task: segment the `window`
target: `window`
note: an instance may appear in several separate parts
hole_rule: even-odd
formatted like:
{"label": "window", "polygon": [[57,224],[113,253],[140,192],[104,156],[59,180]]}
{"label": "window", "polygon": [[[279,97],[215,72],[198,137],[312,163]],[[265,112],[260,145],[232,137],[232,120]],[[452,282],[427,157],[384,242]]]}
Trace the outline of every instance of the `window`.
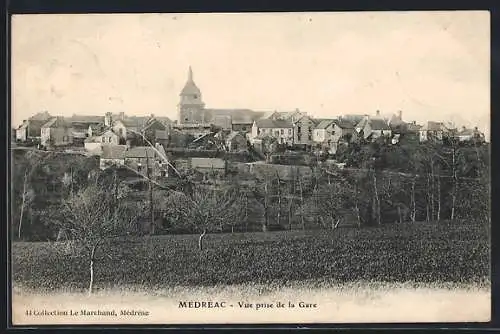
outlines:
{"label": "window", "polygon": [[197,99],[199,97],[195,94],[193,95],[194,99]]}
{"label": "window", "polygon": [[301,128],[299,125],[297,128],[297,132],[300,133],[301,133]]}
{"label": "window", "polygon": [[281,129],[281,135],[284,135],[284,129]]}
{"label": "window", "polygon": [[246,131],[247,130],[246,126],[243,126],[242,129],[242,131]]}
{"label": "window", "polygon": [[288,134],[291,135],[292,133],[292,129],[288,129]]}
{"label": "window", "polygon": [[312,140],[312,136],[310,133],[308,136],[308,140]]}

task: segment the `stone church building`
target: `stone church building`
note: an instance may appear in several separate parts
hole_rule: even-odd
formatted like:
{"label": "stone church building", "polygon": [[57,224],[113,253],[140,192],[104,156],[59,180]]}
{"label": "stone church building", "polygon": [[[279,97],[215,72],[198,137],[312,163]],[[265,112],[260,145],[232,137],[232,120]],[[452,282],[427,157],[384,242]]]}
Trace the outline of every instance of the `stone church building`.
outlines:
{"label": "stone church building", "polygon": [[195,83],[193,79],[193,71],[189,66],[188,78],[186,83],[180,94],[180,102],[178,105],[178,115],[179,125],[192,125],[196,124],[202,126],[212,124],[226,130],[250,131],[254,120],[261,118],[266,113],[247,109],[214,109],[206,108],[203,100],[201,91]]}

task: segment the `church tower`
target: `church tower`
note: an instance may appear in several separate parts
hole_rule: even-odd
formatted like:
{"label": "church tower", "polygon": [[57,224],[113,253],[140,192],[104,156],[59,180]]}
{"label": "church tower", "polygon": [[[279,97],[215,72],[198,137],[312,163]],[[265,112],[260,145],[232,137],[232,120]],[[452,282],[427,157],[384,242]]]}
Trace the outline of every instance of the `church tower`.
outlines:
{"label": "church tower", "polygon": [[179,120],[179,124],[189,124],[204,123],[204,106],[200,89],[196,85],[193,80],[193,73],[190,65],[188,75],[188,79],[185,85],[180,94],[180,102],[178,106]]}

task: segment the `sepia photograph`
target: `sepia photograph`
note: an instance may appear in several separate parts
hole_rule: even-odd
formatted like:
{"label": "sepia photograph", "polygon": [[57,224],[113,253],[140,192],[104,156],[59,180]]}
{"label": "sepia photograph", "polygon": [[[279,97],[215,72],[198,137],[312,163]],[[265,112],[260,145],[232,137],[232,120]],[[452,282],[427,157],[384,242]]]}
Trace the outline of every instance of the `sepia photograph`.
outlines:
{"label": "sepia photograph", "polygon": [[74,14],[12,15],[11,47],[10,222],[11,323],[15,326],[66,325],[295,324],[456,323],[491,321],[490,15],[488,11],[370,11],[352,12]]}

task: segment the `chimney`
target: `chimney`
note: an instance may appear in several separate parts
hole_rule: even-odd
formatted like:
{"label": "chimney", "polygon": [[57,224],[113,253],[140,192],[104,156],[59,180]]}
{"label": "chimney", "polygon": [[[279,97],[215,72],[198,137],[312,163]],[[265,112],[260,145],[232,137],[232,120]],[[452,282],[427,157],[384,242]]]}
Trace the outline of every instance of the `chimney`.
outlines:
{"label": "chimney", "polygon": [[120,119],[123,120],[125,119],[125,113],[124,112],[120,112],[119,115]]}
{"label": "chimney", "polygon": [[378,109],[376,112],[376,116],[379,117],[380,117],[380,112]]}
{"label": "chimney", "polygon": [[104,122],[106,127],[110,127],[112,122],[112,116],[111,112],[106,112],[105,116],[105,120]]}
{"label": "chimney", "polygon": [[398,116],[399,120],[402,120],[402,112],[400,109],[398,112]]}
{"label": "chimney", "polygon": [[416,121],[413,121],[412,124],[415,125],[416,125]]}

